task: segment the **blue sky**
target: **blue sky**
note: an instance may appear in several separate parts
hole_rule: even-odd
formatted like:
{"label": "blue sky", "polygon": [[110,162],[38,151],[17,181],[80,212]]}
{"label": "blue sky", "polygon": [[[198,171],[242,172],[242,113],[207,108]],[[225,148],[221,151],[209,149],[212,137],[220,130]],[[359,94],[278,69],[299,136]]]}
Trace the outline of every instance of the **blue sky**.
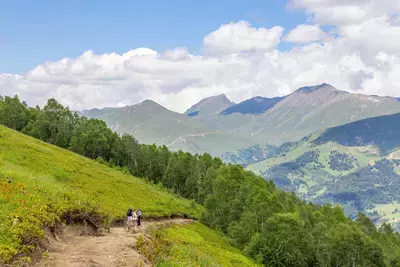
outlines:
{"label": "blue sky", "polygon": [[[41,0],[31,1],[7,0],[2,2],[0,10],[0,73],[23,73],[46,61],[55,61],[65,57],[77,57],[87,50],[91,49],[97,54],[114,52],[121,53],[140,47],[147,47],[159,51],[170,49],[181,46],[186,47],[192,54],[201,54],[202,42],[204,37],[209,33],[217,29],[221,25],[233,21],[246,20],[256,27],[264,27],[269,28],[276,25],[284,27],[286,32],[298,25],[306,21],[306,15],[300,11],[289,11],[285,9],[286,1],[276,0],[230,1],[226,0],[212,1],[207,0],[199,1],[176,0],[166,1],[148,1],[73,0],[47,1]],[[289,48],[288,43],[280,43],[280,50]]]}

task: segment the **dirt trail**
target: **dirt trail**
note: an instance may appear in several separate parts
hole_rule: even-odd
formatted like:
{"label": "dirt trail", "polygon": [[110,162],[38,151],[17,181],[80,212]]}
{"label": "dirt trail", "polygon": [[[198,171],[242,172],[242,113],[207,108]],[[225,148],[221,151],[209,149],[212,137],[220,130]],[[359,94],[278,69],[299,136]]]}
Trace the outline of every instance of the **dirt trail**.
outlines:
{"label": "dirt trail", "polygon": [[61,238],[61,241],[53,241],[51,245],[52,249],[49,253],[49,257],[34,265],[36,267],[93,267],[102,266],[107,267],[138,266],[152,266],[149,262],[135,250],[135,245],[139,235],[146,232],[150,226],[158,224],[183,224],[190,223],[192,220],[182,219],[169,219],[171,220],[151,221],[142,221],[142,225],[135,233],[131,232],[127,233],[123,227],[114,227],[110,229],[110,233],[105,233],[100,236],[82,236],[69,234]]}

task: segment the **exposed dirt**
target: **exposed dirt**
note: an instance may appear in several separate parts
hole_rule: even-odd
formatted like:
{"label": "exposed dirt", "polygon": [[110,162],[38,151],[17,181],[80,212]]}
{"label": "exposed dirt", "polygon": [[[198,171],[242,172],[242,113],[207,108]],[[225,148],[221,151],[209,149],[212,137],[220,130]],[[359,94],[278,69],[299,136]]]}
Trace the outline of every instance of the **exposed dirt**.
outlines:
{"label": "exposed dirt", "polygon": [[142,225],[136,231],[126,232],[124,227],[115,227],[111,228],[109,233],[105,232],[98,236],[80,236],[78,230],[71,228],[64,230],[62,235],[47,239],[46,241],[49,253],[48,257],[32,266],[37,267],[92,267],[105,266],[109,267],[136,266],[151,266],[147,259],[138,253],[135,249],[136,242],[139,235],[146,232],[150,226],[158,224],[168,225],[169,224],[183,224],[190,223],[192,220],[184,219],[170,219],[158,221],[142,221]]}

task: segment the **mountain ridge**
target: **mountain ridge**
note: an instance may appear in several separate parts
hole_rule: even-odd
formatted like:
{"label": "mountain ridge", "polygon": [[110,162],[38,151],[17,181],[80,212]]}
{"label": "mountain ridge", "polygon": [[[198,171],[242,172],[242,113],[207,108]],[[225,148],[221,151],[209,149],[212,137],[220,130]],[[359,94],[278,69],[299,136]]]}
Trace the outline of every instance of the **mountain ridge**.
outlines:
{"label": "mountain ridge", "polygon": [[184,113],[182,114],[189,116],[189,117],[193,116],[209,114],[217,114],[228,107],[229,107],[235,104],[235,103],[230,100],[229,99],[225,94],[221,94],[213,96],[212,96],[205,98],[202,99],[197,103],[192,106]]}

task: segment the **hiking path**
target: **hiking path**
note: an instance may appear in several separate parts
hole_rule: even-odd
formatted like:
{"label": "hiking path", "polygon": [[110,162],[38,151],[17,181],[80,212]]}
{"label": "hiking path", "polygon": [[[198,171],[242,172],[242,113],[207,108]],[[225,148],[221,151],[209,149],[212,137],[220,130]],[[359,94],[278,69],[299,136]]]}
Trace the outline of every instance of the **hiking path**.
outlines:
{"label": "hiking path", "polygon": [[75,234],[66,234],[59,238],[55,239],[51,242],[51,248],[48,253],[48,257],[33,265],[35,267],[99,267],[146,266],[152,266],[150,262],[135,250],[135,246],[137,239],[141,234],[145,234],[151,226],[159,224],[163,225],[178,224],[186,224],[191,222],[191,220],[185,219],[165,219],[156,221],[142,221],[142,225],[134,232],[126,232],[123,226],[110,228],[110,232],[106,232],[98,236],[82,236]]}

